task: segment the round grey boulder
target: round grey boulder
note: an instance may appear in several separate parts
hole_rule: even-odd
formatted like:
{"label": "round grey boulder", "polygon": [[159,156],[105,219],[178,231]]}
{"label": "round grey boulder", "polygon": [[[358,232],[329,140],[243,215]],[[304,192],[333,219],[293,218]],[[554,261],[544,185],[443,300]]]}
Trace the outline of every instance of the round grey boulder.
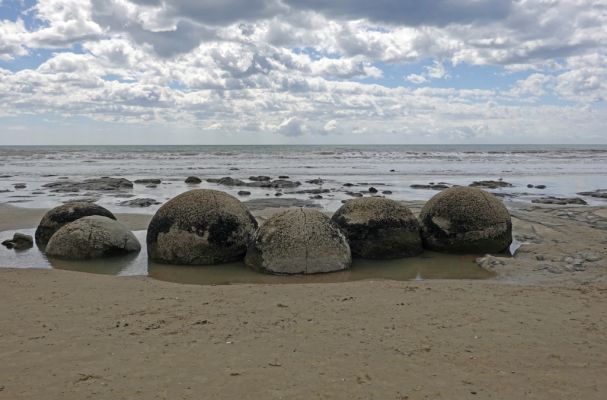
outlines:
{"label": "round grey boulder", "polygon": [[245,263],[250,267],[258,271],[275,274],[313,274],[343,270],[349,268],[351,264],[351,252],[346,238],[336,225],[324,214],[316,210],[302,208],[284,211],[276,214],[269,219],[256,231],[254,239],[247,252]]}
{"label": "round grey boulder", "polygon": [[494,253],[506,250],[512,242],[512,226],[510,214],[502,202],[490,193],[476,188],[462,187],[454,187],[442,191],[429,200],[424,206],[420,215],[424,245],[429,249],[444,252],[467,253]]}
{"label": "round grey boulder", "polygon": [[39,247],[44,247],[48,242],[54,233],[67,224],[83,217],[95,215],[104,216],[111,219],[116,219],[114,215],[108,210],[96,204],[88,202],[74,202],[56,207],[50,210],[44,215],[37,228],[35,234],[35,241]]}
{"label": "round grey boulder", "polygon": [[65,225],[52,236],[46,247],[46,255],[53,257],[75,260],[108,257],[127,254],[127,253],[140,251],[141,247],[135,236],[123,225],[117,221],[103,216],[87,216]]}
{"label": "round grey boulder", "polygon": [[348,239],[353,257],[372,259],[391,259],[419,255],[423,250],[419,223],[409,208],[393,200],[379,197],[369,197],[349,200],[333,215],[332,220],[337,224]]}
{"label": "round grey boulder", "polygon": [[149,225],[146,239],[149,258],[162,263],[192,265],[206,265],[223,263],[242,259],[257,226],[257,222],[247,209],[238,199],[224,192],[206,189],[197,189],[180,194],[163,205],[154,216]]}

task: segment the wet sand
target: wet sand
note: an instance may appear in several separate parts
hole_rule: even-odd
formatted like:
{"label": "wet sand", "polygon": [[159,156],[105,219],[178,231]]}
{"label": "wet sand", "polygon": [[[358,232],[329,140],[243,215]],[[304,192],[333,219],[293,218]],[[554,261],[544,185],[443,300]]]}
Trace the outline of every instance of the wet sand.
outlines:
{"label": "wet sand", "polygon": [[[478,261],[497,276],[487,280],[365,281],[321,284],[200,286],[171,283],[143,277],[116,277],[55,270],[0,269],[0,356],[0,399],[132,399],[264,398],[431,399],[489,398],[496,399],[604,399],[607,395],[607,247],[607,208],[510,204],[516,238],[523,244],[514,258],[488,257]],[[0,230],[32,226],[43,215],[0,208]],[[136,229],[144,222],[120,215],[119,219]],[[414,211],[422,204],[411,203]]]}

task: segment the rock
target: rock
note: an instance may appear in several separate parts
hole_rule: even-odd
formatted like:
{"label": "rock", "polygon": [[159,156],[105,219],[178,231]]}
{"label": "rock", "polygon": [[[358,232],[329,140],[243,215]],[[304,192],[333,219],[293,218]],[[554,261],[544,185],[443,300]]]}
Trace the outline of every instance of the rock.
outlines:
{"label": "rock", "polygon": [[580,198],[575,197],[573,198],[561,198],[555,197],[549,196],[551,197],[544,197],[537,199],[533,199],[531,203],[548,204],[566,205],[568,204],[583,205],[587,205],[587,202]]}
{"label": "rock", "polygon": [[410,185],[410,188],[415,189],[437,190],[441,190],[449,188],[450,186],[446,184],[436,184],[432,183],[427,185],[421,184],[414,184]]}
{"label": "rock", "polygon": [[247,196],[251,195],[251,192],[249,191],[244,191],[242,190],[238,192],[238,195],[241,196]]}
{"label": "rock", "polygon": [[263,198],[255,199],[249,200],[242,203],[251,211],[258,211],[263,210],[269,208],[285,208],[300,207],[321,208],[321,205],[311,200],[306,199],[286,198],[271,198],[267,199]]}
{"label": "rock", "polygon": [[607,189],[598,189],[598,190],[587,192],[582,192],[576,193],[579,195],[592,197],[597,198],[607,199]]}
{"label": "rock", "polygon": [[534,185],[532,184],[527,184],[527,188],[534,188]]}
{"label": "rock", "polygon": [[[66,193],[77,192],[81,190],[100,191],[113,191],[131,189],[133,188],[133,183],[124,178],[119,178],[103,177],[101,178],[87,179],[81,182],[69,181],[67,180],[48,183],[43,185],[43,187],[51,189],[51,192],[61,192]],[[60,176],[58,179],[62,179]]]}
{"label": "rock", "polygon": [[351,255],[349,246],[345,237],[338,227],[324,214],[319,211],[301,208],[284,211],[276,214],[266,221],[256,232],[246,254],[245,263],[250,267],[259,271],[276,274],[310,274],[337,271],[349,268],[351,264]]}
{"label": "rock", "polygon": [[277,197],[283,196],[283,193],[279,192],[276,192],[275,195]]}
{"label": "rock", "polygon": [[316,194],[329,193],[330,191],[330,189],[308,189],[306,190],[301,190],[293,192],[287,192],[290,194]]}
{"label": "rock", "polygon": [[141,248],[140,244],[136,238],[125,226],[113,219],[102,216],[95,215],[81,218],[63,226],[52,236],[46,247],[46,252],[48,256],[74,260],[100,258],[126,254],[132,252],[138,252]]}
{"label": "rock", "polygon": [[13,185],[15,189],[22,189],[26,188],[26,184],[20,183],[19,184],[15,184]]}
{"label": "rock", "polygon": [[151,184],[156,185],[161,184],[161,180],[159,179],[149,179],[145,178],[147,179],[139,179],[134,181],[135,184]]}
{"label": "rock", "polygon": [[353,199],[347,202],[333,215],[332,220],[337,224],[348,239],[353,257],[376,259],[390,259],[417,255],[422,252],[422,242],[419,223],[410,210],[405,206],[393,200],[380,197],[369,197],[365,198]]}
{"label": "rock", "polygon": [[514,186],[510,183],[500,180],[495,181],[493,180],[485,180],[483,181],[475,181],[468,186],[473,187],[484,188],[493,189],[506,187],[510,187]]}
{"label": "rock", "polygon": [[223,177],[218,179],[214,178],[207,179],[207,182],[212,183],[214,183],[227,186],[247,186],[247,183],[241,180],[232,178],[230,177]]}
{"label": "rock", "polygon": [[363,197],[363,194],[358,192],[354,192],[349,191],[345,192],[348,195],[354,197]]}
{"label": "rock", "polygon": [[368,189],[369,193],[374,193],[372,194],[378,193],[378,190],[376,188],[372,187],[371,187]]}
{"label": "rock", "polygon": [[149,225],[147,235],[148,254],[150,259],[164,263],[194,265],[202,265],[215,264],[239,260],[244,256],[248,244],[257,226],[257,222],[243,204],[233,196],[220,191],[204,189],[198,189],[180,194],[163,205],[154,216]]}
{"label": "rock", "polygon": [[2,245],[10,249],[21,250],[30,249],[33,245],[33,240],[32,236],[16,232],[18,233],[14,234],[12,239],[9,239],[2,242]]}
{"label": "rock", "polygon": [[323,199],[323,196],[319,194],[312,196],[310,196],[310,199]]}
{"label": "rock", "polygon": [[396,172],[396,170],[394,169],[390,169],[390,172]]}
{"label": "rock", "polygon": [[534,187],[537,189],[545,189],[546,187],[546,185],[535,185]]}
{"label": "rock", "polygon": [[324,180],[320,178],[316,178],[318,179],[314,179],[306,181],[308,183],[313,184],[320,185],[324,184]]}
{"label": "rock", "polygon": [[347,187],[351,187],[355,186],[354,184],[350,183],[345,183],[341,186]]}
{"label": "rock", "polygon": [[381,194],[387,195],[391,195],[393,192],[389,190],[385,190],[381,192],[383,193]]}
{"label": "rock", "polygon": [[149,207],[149,206],[161,204],[161,203],[151,198],[136,198],[138,199],[127,200],[120,203],[119,204],[120,206],[135,207]]}
{"label": "rock", "polygon": [[185,179],[185,183],[190,184],[199,184],[203,181],[201,179],[195,176],[190,176]]}
{"label": "rock", "polygon": [[432,250],[461,253],[491,253],[504,251],[509,247],[512,241],[512,226],[510,214],[501,201],[491,194],[477,188],[461,187],[453,187],[440,192],[428,201],[421,210],[420,217],[424,246]]}
{"label": "rock", "polygon": [[[259,186],[261,187],[274,188],[292,188],[297,187],[301,185],[301,183],[302,182],[279,179],[269,182],[264,182]],[[250,183],[249,186],[253,186]]]}
{"label": "rock", "polygon": [[281,175],[277,178],[282,179],[289,179],[290,177],[285,175]]}
{"label": "rock", "polygon": [[271,179],[271,177],[267,176],[251,176],[250,175],[249,180],[254,181],[264,182],[272,180]]}
{"label": "rock", "polygon": [[88,216],[98,215],[107,217],[112,219],[116,219],[111,212],[104,208],[91,202],[76,201],[56,207],[48,211],[44,216],[38,226],[35,233],[35,241],[38,246],[43,247],[47,244],[55,232],[63,226],[80,218]]}

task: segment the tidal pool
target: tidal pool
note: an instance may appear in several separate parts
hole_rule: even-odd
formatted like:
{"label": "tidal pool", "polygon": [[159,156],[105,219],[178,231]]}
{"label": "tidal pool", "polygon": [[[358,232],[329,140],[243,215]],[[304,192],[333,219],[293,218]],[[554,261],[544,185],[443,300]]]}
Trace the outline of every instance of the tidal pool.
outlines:
{"label": "tidal pool", "polygon": [[[211,266],[182,266],[156,263],[148,260],[145,244],[146,231],[134,231],[135,235],[142,244],[142,250],[138,254],[94,260],[78,261],[71,261],[49,258],[35,246],[27,250],[17,251],[0,246],[0,267],[57,269],[122,276],[149,276],[155,279],[177,283],[207,285],[317,283],[344,282],[362,280],[395,280],[400,281],[434,279],[490,279],[494,274],[478,266],[475,262],[477,255],[454,255],[426,251],[421,256],[391,260],[365,260],[355,259],[350,270],[314,275],[278,276],[259,273],[250,269],[242,262],[237,262]],[[0,231],[0,239],[11,238],[16,231]],[[20,229],[17,231],[34,236],[35,229]]]}

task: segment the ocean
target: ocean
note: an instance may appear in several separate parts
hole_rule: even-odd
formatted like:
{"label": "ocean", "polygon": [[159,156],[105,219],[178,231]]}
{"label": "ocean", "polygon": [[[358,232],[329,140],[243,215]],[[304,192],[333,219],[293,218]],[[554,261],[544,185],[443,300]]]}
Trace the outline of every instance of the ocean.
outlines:
{"label": "ocean", "polygon": [[[607,145],[345,145],[293,146],[287,145],[265,146],[214,146],[190,145],[186,146],[0,146],[0,201],[24,207],[47,208],[67,201],[98,196],[98,203],[113,211],[153,213],[159,206],[136,208],[119,206],[126,196],[116,197],[110,193],[55,193],[42,186],[61,178],[77,181],[106,176],[130,179],[157,178],[163,182],[154,189],[138,184],[126,195],[132,198],[152,198],[162,203],[182,192],[195,187],[220,189],[235,195],[243,187],[231,187],[205,182],[210,178],[231,177],[246,180],[251,176],[266,175],[275,178],[282,175],[303,183],[296,189],[282,189],[282,196],[309,199],[310,193],[291,193],[300,190],[319,188],[330,190],[314,201],[328,211],[336,210],[344,199],[351,198],[343,184],[352,183],[357,191],[366,191],[370,187],[391,192],[388,197],[400,200],[425,200],[436,194],[436,190],[414,189],[410,185],[443,182],[465,186],[474,181],[503,179],[514,186],[492,190],[496,194],[527,201],[544,196],[574,197],[579,192],[607,188]],[[262,188],[243,188],[251,193],[246,199],[274,197],[277,190]],[[183,183],[190,174],[203,180],[202,184],[194,186]],[[604,204],[604,199],[584,198],[590,204]],[[324,179],[322,186],[305,182],[316,178]],[[546,189],[528,188],[528,184],[545,185]],[[26,188],[16,189],[15,184],[25,184]]]}

